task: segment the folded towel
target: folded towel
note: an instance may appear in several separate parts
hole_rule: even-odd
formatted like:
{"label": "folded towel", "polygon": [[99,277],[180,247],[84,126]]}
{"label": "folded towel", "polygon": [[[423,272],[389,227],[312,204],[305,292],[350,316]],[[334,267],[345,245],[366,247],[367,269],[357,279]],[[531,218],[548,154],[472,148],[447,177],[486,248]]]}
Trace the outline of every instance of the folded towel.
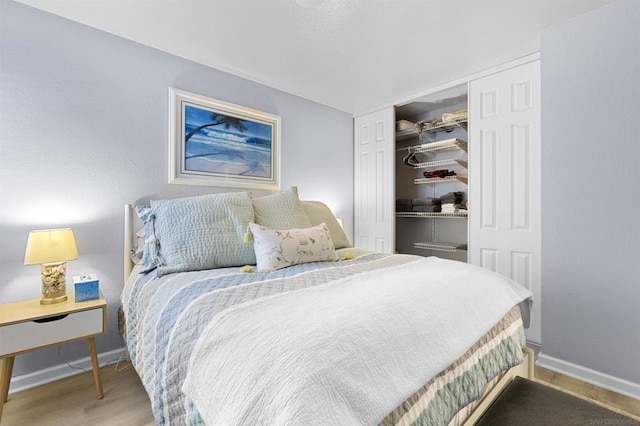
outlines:
{"label": "folded towel", "polygon": [[442,204],[442,207],[449,207],[447,208],[453,207],[457,208],[464,209],[466,208],[464,203],[446,203]]}
{"label": "folded towel", "polygon": [[410,199],[397,199],[396,202],[396,206],[411,206],[412,204],[412,200]]}
{"label": "folded towel", "polygon": [[467,108],[449,113],[446,113],[442,114],[442,121],[444,122],[453,120],[459,118],[466,117],[468,114]]}
{"label": "folded towel", "polygon": [[452,198],[456,198],[460,197],[460,198],[464,197],[464,192],[460,191],[454,191],[456,192],[451,192],[444,194],[441,196],[440,197],[441,199]]}
{"label": "folded towel", "polygon": [[438,198],[426,197],[428,198],[424,198],[416,199],[411,200],[413,206],[419,206],[440,205],[442,201]]}
{"label": "folded towel", "polygon": [[402,131],[411,130],[415,129],[416,125],[416,124],[407,120],[398,120],[396,123],[396,131]]}
{"label": "folded towel", "polygon": [[452,203],[459,204],[463,201],[464,197],[464,193],[459,191],[455,191],[457,192],[450,192],[443,195],[440,198],[443,204]]}
{"label": "folded towel", "polygon": [[455,204],[448,203],[442,205],[442,213],[456,213],[458,209]]}
{"label": "folded towel", "polygon": [[396,212],[411,212],[412,210],[412,206],[408,205],[397,205],[396,208]]}
{"label": "folded towel", "polygon": [[442,213],[457,213],[465,209],[463,204],[458,204],[448,203],[442,205]]}
{"label": "folded towel", "polygon": [[419,206],[414,206],[412,207],[412,211],[417,212],[440,212],[441,210],[441,206],[437,205],[417,205]]}

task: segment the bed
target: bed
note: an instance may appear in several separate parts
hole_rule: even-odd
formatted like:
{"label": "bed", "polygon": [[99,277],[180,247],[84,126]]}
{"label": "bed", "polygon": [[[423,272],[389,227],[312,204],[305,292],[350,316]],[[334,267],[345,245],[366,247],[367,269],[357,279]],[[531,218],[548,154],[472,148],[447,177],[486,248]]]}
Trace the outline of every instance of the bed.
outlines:
{"label": "bed", "polygon": [[241,192],[168,200],[152,200],[148,206],[125,206],[125,285],[123,289],[120,327],[130,358],[150,398],[158,425],[305,424],[404,424],[445,425],[472,424],[514,376],[533,377],[533,353],[525,348],[524,327],[528,320],[531,293],[510,280],[476,266],[430,257],[377,253],[353,248],[330,210],[320,202],[299,201],[296,188],[259,198]]}

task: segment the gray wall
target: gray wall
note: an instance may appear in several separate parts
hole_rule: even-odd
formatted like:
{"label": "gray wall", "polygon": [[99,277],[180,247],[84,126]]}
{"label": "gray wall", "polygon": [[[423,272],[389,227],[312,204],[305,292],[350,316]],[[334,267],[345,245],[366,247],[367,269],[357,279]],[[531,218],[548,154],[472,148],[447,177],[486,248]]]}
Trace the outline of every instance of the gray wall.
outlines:
{"label": "gray wall", "polygon": [[547,355],[610,375],[640,384],[640,212],[640,2],[628,0],[615,3],[545,30],[541,38],[542,95],[542,223],[543,227],[542,244],[542,352]]}
{"label": "gray wall", "polygon": [[[325,201],[343,221],[348,234],[352,234],[353,184],[352,116],[346,113],[209,68],[7,0],[0,0],[0,271],[0,303],[39,297],[39,266],[23,266],[24,251],[29,230],[50,227],[71,226],[76,236],[80,259],[68,263],[68,276],[95,271],[108,304],[108,334],[97,339],[98,351],[104,352],[124,346],[117,332],[116,311],[122,286],[123,204],[143,198],[188,195],[235,190],[226,188],[167,185],[168,86],[174,87],[282,116],[282,189],[297,184],[301,198]],[[18,375],[88,356],[86,343],[81,341],[17,356],[14,375]],[[223,39],[211,43],[212,50]]]}

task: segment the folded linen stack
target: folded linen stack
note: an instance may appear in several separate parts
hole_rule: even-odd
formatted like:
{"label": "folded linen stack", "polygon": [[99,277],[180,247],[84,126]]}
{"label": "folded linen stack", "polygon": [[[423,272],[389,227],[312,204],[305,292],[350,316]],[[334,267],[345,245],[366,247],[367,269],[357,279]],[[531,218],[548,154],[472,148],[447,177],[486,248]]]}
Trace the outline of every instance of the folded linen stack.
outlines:
{"label": "folded linen stack", "polygon": [[435,198],[427,197],[428,198],[412,199],[400,199],[396,200],[396,212],[441,212],[441,202],[439,198]]}
{"label": "folded linen stack", "polygon": [[460,204],[463,202],[464,196],[464,192],[458,191],[454,192],[450,192],[443,195],[440,198],[442,204],[450,204],[448,203],[456,204]]}
{"label": "folded linen stack", "polygon": [[397,199],[396,202],[396,211],[399,212],[408,212],[412,211],[412,200],[410,199]]}
{"label": "folded linen stack", "polygon": [[444,213],[458,213],[462,211],[466,211],[465,207],[463,204],[459,204],[447,203],[446,204],[442,204],[441,208],[441,212]]}
{"label": "folded linen stack", "polygon": [[466,211],[466,207],[463,203],[464,197],[464,193],[460,191],[450,192],[445,194],[440,197],[442,204],[442,213],[458,213],[462,210]]}
{"label": "folded linen stack", "polygon": [[441,200],[440,198],[436,198],[426,197],[428,198],[423,198],[415,199],[411,200],[413,206],[426,206],[437,205],[441,205]]}
{"label": "folded linen stack", "polygon": [[406,120],[400,120],[396,121],[396,131],[399,132],[404,131],[413,130],[416,128],[416,124],[410,121]]}
{"label": "folded linen stack", "polygon": [[412,209],[413,212],[432,212],[436,213],[441,212],[441,206],[439,205],[419,205],[417,206],[413,206]]}
{"label": "folded linen stack", "polygon": [[457,119],[466,117],[468,115],[468,111],[467,108],[465,108],[449,113],[444,113],[442,116],[442,122],[446,122],[455,120]]}
{"label": "folded linen stack", "polygon": [[439,198],[435,198],[427,197],[428,198],[414,199],[412,201],[412,211],[417,212],[441,212],[441,201]]}

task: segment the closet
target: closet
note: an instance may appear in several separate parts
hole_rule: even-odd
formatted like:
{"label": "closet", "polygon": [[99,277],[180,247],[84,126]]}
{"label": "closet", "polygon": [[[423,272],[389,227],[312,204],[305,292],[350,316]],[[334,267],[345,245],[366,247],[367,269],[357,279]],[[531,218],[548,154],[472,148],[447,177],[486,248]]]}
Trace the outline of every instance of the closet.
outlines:
{"label": "closet", "polygon": [[[475,264],[502,274],[530,289],[534,295],[531,326],[526,332],[527,340],[539,343],[541,330],[541,260],[540,69],[539,54],[533,54],[456,81],[371,112],[365,112],[354,117],[354,246],[372,251],[436,256]],[[453,213],[431,212],[407,207],[407,200],[417,200],[423,206],[431,200],[445,197],[451,193],[463,193],[462,204],[468,201],[466,214],[459,210]],[[458,113],[466,108],[468,112],[466,120],[459,115],[453,116],[455,123],[440,124],[444,114]],[[456,176],[435,176],[425,171],[452,170]]]}
{"label": "closet", "polygon": [[457,86],[416,99],[406,104],[395,106],[396,131],[395,141],[395,252],[440,257],[466,262],[468,242],[468,216],[466,207],[468,199],[468,137],[467,84]]}

